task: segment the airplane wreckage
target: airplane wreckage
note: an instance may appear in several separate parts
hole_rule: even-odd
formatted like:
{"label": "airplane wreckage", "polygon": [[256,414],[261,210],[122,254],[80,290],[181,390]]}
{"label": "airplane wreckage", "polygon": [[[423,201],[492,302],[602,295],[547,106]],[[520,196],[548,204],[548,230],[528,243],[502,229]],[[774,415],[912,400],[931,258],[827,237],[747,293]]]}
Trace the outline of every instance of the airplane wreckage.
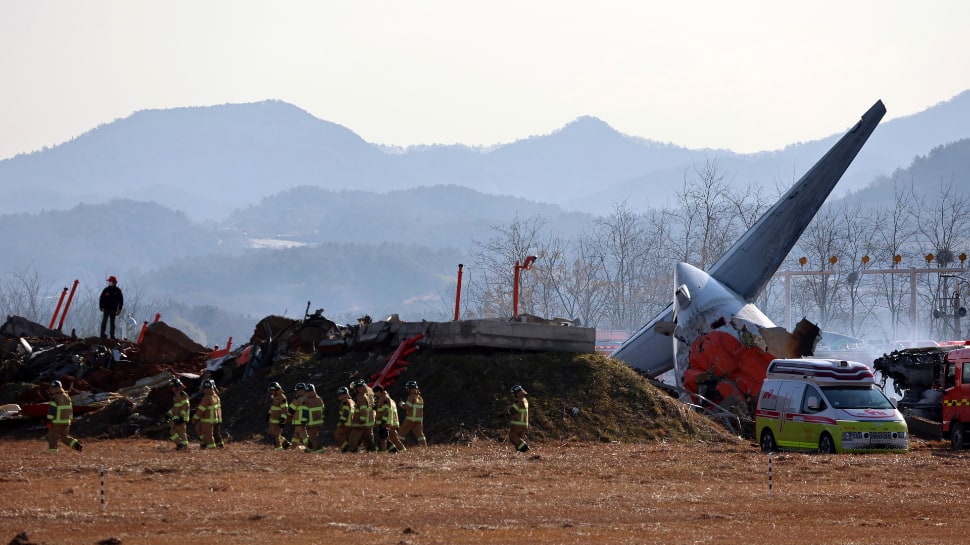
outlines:
{"label": "airplane wreckage", "polygon": [[659,377],[672,371],[677,386],[707,399],[734,413],[748,413],[759,392],[771,359],[811,356],[820,337],[818,327],[803,318],[791,333],[775,324],[753,304],[791,250],[887,111],[882,102],[878,100],[847,133],[797,182],[706,272],[686,263],[680,263],[675,267],[673,303],[616,349],[611,355],[650,377]]}
{"label": "airplane wreckage", "polygon": [[[147,325],[139,342],[78,339],[19,317],[10,317],[0,329],[0,350],[4,358],[0,373],[0,420],[21,419],[45,415],[49,379],[67,377],[76,413],[104,414],[100,421],[84,418],[75,424],[106,437],[121,437],[144,432],[156,423],[170,403],[168,388],[157,388],[176,375],[193,391],[206,376],[217,376],[219,385],[252,377],[278,355],[296,351],[327,356],[345,351],[384,347],[389,354],[386,367],[370,381],[392,381],[407,356],[419,348],[438,349],[480,347],[525,351],[593,352],[596,330],[524,315],[510,320],[456,320],[452,322],[401,322],[395,315],[376,323],[362,318],[356,326],[338,326],[318,312],[299,320],[270,315],[257,324],[250,342],[234,350],[207,348],[160,321]],[[736,415],[745,414],[759,392],[768,364],[773,358],[811,356],[819,337],[819,328],[803,319],[791,333],[775,325],[753,304],[886,112],[880,100],[706,272],[683,262],[675,266],[673,303],[618,347],[611,356],[654,379],[671,371],[680,390],[701,396]]]}

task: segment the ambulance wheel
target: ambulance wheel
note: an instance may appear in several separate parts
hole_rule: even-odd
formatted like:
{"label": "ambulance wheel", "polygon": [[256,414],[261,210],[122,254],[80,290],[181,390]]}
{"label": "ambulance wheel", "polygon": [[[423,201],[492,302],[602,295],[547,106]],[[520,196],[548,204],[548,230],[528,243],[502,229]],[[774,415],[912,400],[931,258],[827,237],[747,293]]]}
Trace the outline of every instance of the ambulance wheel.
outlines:
{"label": "ambulance wheel", "polygon": [[821,454],[835,454],[836,452],[834,441],[829,433],[823,432],[819,440],[819,445],[818,452]]}
{"label": "ambulance wheel", "polygon": [[959,422],[954,422],[951,426],[951,442],[952,450],[963,450],[965,443],[965,432],[963,423]]}
{"label": "ambulance wheel", "polygon": [[777,450],[777,445],[775,439],[771,430],[766,428],[762,433],[760,441],[760,444],[762,452],[767,453],[773,452]]}

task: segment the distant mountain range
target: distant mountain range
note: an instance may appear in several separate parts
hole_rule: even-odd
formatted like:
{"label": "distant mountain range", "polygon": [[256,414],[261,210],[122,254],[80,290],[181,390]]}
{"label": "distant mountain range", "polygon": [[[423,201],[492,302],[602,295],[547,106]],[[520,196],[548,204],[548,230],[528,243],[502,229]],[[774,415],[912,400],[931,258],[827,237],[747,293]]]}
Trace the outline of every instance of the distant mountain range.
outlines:
{"label": "distant mountain range", "polygon": [[[397,150],[368,143],[349,129],[314,117],[295,106],[277,100],[257,103],[142,111],[94,129],[60,145],[0,161],[0,182],[6,191],[0,203],[0,215],[70,208],[81,202],[95,204],[118,198],[156,202],[196,220],[221,220],[238,210],[301,185],[327,190],[388,192],[425,186],[450,185],[469,188],[485,194],[511,196],[593,214],[603,214],[623,199],[639,210],[672,204],[676,190],[695,165],[715,157],[729,179],[766,186],[789,185],[820,157],[842,131],[826,139],[789,145],[784,150],[747,154],[711,149],[694,150],[621,134],[594,117],[581,117],[552,133],[486,149],[461,146],[421,146]],[[878,176],[885,176],[938,146],[970,137],[970,95],[970,90],[920,113],[882,123],[840,183],[837,193],[861,189]],[[859,104],[860,115],[870,104]]]}
{"label": "distant mountain range", "polygon": [[[518,218],[542,217],[548,231],[569,240],[622,200],[635,212],[671,205],[684,179],[708,159],[716,159],[726,178],[737,183],[787,187],[823,154],[841,133],[820,141],[793,144],[780,151],[743,155],[724,150],[693,150],[622,135],[595,118],[582,117],[551,134],[488,149],[449,145],[392,149],[369,144],[344,127],[316,119],[292,105],[277,101],[253,104],[145,111],[97,128],[62,145],[1,161],[0,246],[6,273],[32,268],[60,287],[79,277],[86,299],[95,297],[108,273],[118,275],[132,294],[141,293],[141,311],[153,314],[155,306],[165,299],[193,307],[178,309],[183,328],[205,330],[211,339],[248,338],[249,318],[278,312],[300,317],[308,300],[338,321],[351,321],[357,313],[378,316],[397,311],[405,318],[447,319],[457,263],[470,264],[473,245],[495,235],[491,228]],[[880,203],[891,197],[893,183],[952,181],[963,193],[970,193],[970,90],[921,113],[881,124],[836,189],[847,198]]]}

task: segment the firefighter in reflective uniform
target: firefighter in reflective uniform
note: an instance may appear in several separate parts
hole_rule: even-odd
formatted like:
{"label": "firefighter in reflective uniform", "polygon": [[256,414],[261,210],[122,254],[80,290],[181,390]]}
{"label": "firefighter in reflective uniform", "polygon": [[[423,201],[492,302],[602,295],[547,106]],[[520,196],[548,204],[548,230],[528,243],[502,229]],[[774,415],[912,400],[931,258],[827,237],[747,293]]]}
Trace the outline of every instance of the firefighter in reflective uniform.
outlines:
{"label": "firefighter in reflective uniform", "polygon": [[215,384],[210,378],[202,382],[202,388],[203,394],[195,413],[192,417],[192,422],[198,424],[197,429],[203,449],[207,449],[216,448],[216,443],[214,439],[214,428],[216,423],[221,422],[221,408],[219,399],[215,392]]}
{"label": "firefighter in reflective uniform", "polygon": [[407,398],[400,403],[400,407],[404,412],[404,421],[400,427],[399,432],[400,438],[402,442],[407,440],[408,435],[413,435],[419,446],[427,446],[423,428],[423,423],[424,401],[416,381],[410,381],[406,383],[407,394]]}
{"label": "firefighter in reflective uniform", "polygon": [[304,383],[297,383],[294,387],[294,398],[290,403],[288,411],[288,418],[293,426],[291,441],[297,448],[304,449],[308,442],[308,438],[306,426],[306,421],[304,417],[305,409],[304,405],[305,387]]}
{"label": "firefighter in reflective uniform", "polygon": [[375,424],[374,393],[364,380],[358,380],[352,384],[355,394],[355,403],[356,407],[349,437],[349,451],[354,452],[358,447],[362,442],[365,449],[372,452],[375,448],[373,432]]}
{"label": "firefighter in reflective uniform", "polygon": [[351,399],[348,387],[341,387],[337,389],[339,404],[337,425],[334,432],[334,436],[340,450],[343,452],[349,451],[349,438],[355,412],[355,402]]}
{"label": "firefighter in reflective uniform", "polygon": [[189,443],[187,431],[187,427],[190,417],[190,403],[189,396],[185,390],[184,385],[178,378],[172,378],[169,382],[173,397],[172,406],[166,413],[170,426],[170,440],[176,444],[176,450],[187,450]]}
{"label": "firefighter in reflective uniform", "polygon": [[514,385],[510,392],[514,399],[514,401],[509,410],[511,416],[509,436],[510,441],[518,452],[527,452],[530,448],[524,438],[526,430],[528,429],[528,406],[527,393],[521,385]]}
{"label": "firefighter in reflective uniform", "polygon": [[394,453],[407,450],[398,434],[399,424],[399,418],[396,404],[388,395],[385,389],[380,385],[376,385],[373,389],[375,397],[375,409],[376,415],[378,451]]}
{"label": "firefighter in reflective uniform", "polygon": [[213,436],[215,443],[218,448],[224,448],[223,437],[221,433],[222,416],[221,405],[221,399],[218,388],[216,385],[214,380],[210,380],[212,388],[213,396],[215,401],[216,415],[216,420],[213,424]]}
{"label": "firefighter in reflective uniform", "polygon": [[324,415],[325,405],[323,401],[317,393],[313,384],[305,383],[304,388],[305,393],[303,406],[305,410],[306,426],[308,441],[306,452],[323,452],[322,442],[320,438],[320,434],[324,421]]}
{"label": "firefighter in reflective uniform", "polygon": [[269,385],[268,390],[271,397],[268,415],[268,428],[267,433],[271,438],[276,450],[283,450],[289,447],[290,443],[282,435],[282,427],[286,420],[289,408],[289,404],[284,392],[279,383],[274,382]]}
{"label": "firefighter in reflective uniform", "polygon": [[47,415],[48,441],[49,451],[54,452],[58,450],[57,444],[58,440],[78,451],[82,450],[83,446],[78,440],[70,436],[70,425],[73,418],[73,406],[71,400],[60,381],[54,380],[51,384],[51,398]]}

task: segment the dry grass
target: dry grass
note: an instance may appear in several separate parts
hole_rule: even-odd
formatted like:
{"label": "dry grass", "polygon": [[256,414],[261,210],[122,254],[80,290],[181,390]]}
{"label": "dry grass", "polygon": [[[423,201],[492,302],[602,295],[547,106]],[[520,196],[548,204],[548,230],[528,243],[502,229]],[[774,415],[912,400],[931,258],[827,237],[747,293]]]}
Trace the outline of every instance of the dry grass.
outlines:
{"label": "dry grass", "polygon": [[[768,491],[768,458],[751,445],[688,443],[609,444],[543,442],[526,454],[514,454],[509,446],[482,439],[463,446],[441,445],[397,455],[276,452],[256,442],[233,443],[226,450],[174,452],[166,442],[141,439],[88,441],[83,454],[65,450],[51,454],[39,440],[0,440],[0,543],[26,531],[32,543],[63,544],[127,543],[134,544],[191,543],[223,544],[278,543],[458,544],[462,543],[599,544],[641,543],[794,544],[954,544],[968,541],[961,521],[970,479],[964,468],[970,455],[950,453],[938,445],[919,444],[906,455],[841,455],[779,454],[772,456],[773,492]],[[99,499],[101,464],[107,469],[107,507],[102,511]]]}

